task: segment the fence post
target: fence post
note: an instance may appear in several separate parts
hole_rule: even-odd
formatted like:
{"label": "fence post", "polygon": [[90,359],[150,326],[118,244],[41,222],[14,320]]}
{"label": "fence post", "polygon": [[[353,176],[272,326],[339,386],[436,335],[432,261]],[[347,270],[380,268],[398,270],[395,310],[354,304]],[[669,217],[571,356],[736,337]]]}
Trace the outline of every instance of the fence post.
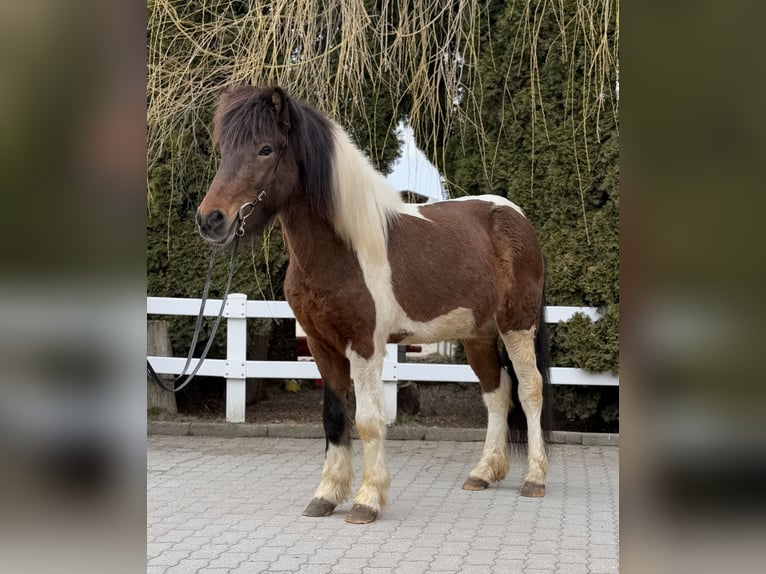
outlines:
{"label": "fence post", "polygon": [[383,367],[383,385],[384,401],[386,424],[390,425],[395,422],[397,415],[397,394],[398,372],[398,345],[394,344],[387,344]]}
{"label": "fence post", "polygon": [[247,298],[245,294],[233,293],[228,296],[224,312],[227,319],[227,353],[225,374],[226,380],[226,422],[245,422],[246,391],[246,351],[247,347],[246,330],[246,304]]}

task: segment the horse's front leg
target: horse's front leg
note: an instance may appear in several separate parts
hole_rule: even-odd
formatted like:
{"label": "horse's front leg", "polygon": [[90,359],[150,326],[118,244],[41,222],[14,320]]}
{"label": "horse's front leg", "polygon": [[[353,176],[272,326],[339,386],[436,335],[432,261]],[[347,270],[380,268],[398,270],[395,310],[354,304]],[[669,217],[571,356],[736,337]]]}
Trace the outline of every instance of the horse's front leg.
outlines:
{"label": "horse's front leg", "polygon": [[358,524],[368,523],[374,521],[385,504],[386,494],[390,484],[390,480],[384,454],[384,444],[386,428],[383,392],[382,371],[383,358],[382,353],[375,353],[367,360],[349,348],[347,354],[350,360],[351,374],[354,382],[356,402],[355,422],[359,436],[363,443],[364,465],[362,484],[354,499],[353,507],[346,517],[347,522]]}
{"label": "horse's front leg", "polygon": [[348,359],[330,347],[314,339],[308,338],[308,344],[323,379],[324,400],[323,405],[323,421],[326,438],[326,455],[321,480],[312,500],[303,514],[312,517],[321,517],[330,515],[337,505],[345,501],[349,495],[353,476],[351,449],[350,418],[347,411],[347,393],[351,383]]}

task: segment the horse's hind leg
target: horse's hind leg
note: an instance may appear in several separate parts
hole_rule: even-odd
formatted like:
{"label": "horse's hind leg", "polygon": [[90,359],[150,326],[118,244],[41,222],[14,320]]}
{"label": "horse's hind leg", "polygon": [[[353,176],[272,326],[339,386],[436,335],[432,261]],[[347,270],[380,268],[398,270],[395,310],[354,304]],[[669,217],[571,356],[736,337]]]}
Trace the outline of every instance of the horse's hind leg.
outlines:
{"label": "horse's hind leg", "polygon": [[326,454],[321,480],[312,500],[304,512],[305,516],[316,517],[327,516],[332,513],[336,506],[346,500],[349,494],[353,474],[351,458],[351,445],[350,422],[347,410],[346,396],[350,385],[350,369],[348,359],[315,340],[309,339],[309,346],[323,379],[324,398],[323,405],[323,421],[326,438]]}
{"label": "horse's hind leg", "polygon": [[462,341],[469,363],[479,379],[482,391],[482,398],[487,408],[488,422],[485,444],[480,462],[470,473],[462,487],[467,490],[484,490],[490,483],[502,480],[508,472],[509,458],[507,416],[511,398],[510,379],[506,371],[499,364],[496,336]]}
{"label": "horse's hind leg", "polygon": [[522,496],[537,497],[544,496],[547,470],[547,459],[542,434],[541,423],[542,401],[542,389],[543,379],[537,367],[534,342],[536,328],[533,327],[527,330],[511,330],[501,334],[519,381],[519,399],[527,420],[528,452],[528,472],[521,490]]}

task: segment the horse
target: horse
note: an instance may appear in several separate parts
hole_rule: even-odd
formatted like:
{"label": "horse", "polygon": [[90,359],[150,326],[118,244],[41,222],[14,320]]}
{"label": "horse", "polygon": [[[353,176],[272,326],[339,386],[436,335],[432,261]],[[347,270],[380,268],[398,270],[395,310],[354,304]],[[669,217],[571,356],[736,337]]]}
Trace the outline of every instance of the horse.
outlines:
{"label": "horse", "polygon": [[[534,228],[519,206],[500,196],[482,195],[418,205],[406,203],[336,122],[279,87],[240,86],[226,89],[218,98],[213,120],[213,143],[220,156],[220,165],[196,213],[196,223],[203,238],[214,245],[228,245],[237,235],[260,234],[275,218],[280,223],[289,259],[284,285],[285,297],[306,333],[308,345],[324,382],[323,424],[326,437],[325,458],[321,479],[303,515],[313,517],[328,516],[349,497],[352,481],[351,420],[347,398],[353,384],[356,401],[354,421],[363,446],[363,479],[345,521],[357,524],[374,522],[384,506],[390,482],[384,451],[386,429],[381,375],[386,343],[426,343],[461,339],[469,363],[478,378],[488,414],[486,438],[479,462],[464,481],[463,489],[480,491],[505,478],[509,468],[509,421],[518,409],[511,396],[517,396],[526,419],[528,471],[519,493],[525,497],[542,497],[545,493],[547,459],[541,422],[544,386],[548,386],[548,366],[541,360],[546,327],[543,312],[544,260]],[[513,368],[502,368],[499,338]]]}

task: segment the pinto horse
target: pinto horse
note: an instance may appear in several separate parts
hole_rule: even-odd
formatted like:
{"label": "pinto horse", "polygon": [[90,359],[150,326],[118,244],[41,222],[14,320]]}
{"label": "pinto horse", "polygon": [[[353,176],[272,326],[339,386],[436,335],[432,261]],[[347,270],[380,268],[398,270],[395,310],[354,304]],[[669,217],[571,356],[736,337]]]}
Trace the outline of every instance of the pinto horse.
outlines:
{"label": "pinto horse", "polygon": [[[286,94],[282,89],[241,86],[222,93],[214,117],[214,142],[221,155],[220,166],[195,216],[200,233],[209,242],[225,246],[238,235],[260,233],[275,218],[280,221],[290,260],[284,284],[286,298],[307,335],[308,344],[324,381],[323,420],[327,443],[322,478],[304,514],[311,517],[327,516],[349,496],[352,482],[351,439],[347,394],[353,383],[356,400],[355,424],[363,445],[364,477],[346,521],[353,523],[374,522],[384,505],[390,481],[384,454],[385,426],[382,371],[386,343],[428,343],[460,338],[471,366],[478,377],[488,413],[488,428],[481,458],[462,486],[468,490],[482,490],[505,477],[509,467],[509,412],[513,413],[512,385],[526,417],[528,469],[521,491],[522,496],[544,496],[547,466],[541,423],[543,388],[548,366],[539,364],[540,342],[544,332],[543,303],[544,261],[536,234],[520,208],[504,198],[487,195],[420,205],[406,204],[339,126],[308,104]],[[502,341],[512,364],[511,375],[501,365],[498,338]]]}

